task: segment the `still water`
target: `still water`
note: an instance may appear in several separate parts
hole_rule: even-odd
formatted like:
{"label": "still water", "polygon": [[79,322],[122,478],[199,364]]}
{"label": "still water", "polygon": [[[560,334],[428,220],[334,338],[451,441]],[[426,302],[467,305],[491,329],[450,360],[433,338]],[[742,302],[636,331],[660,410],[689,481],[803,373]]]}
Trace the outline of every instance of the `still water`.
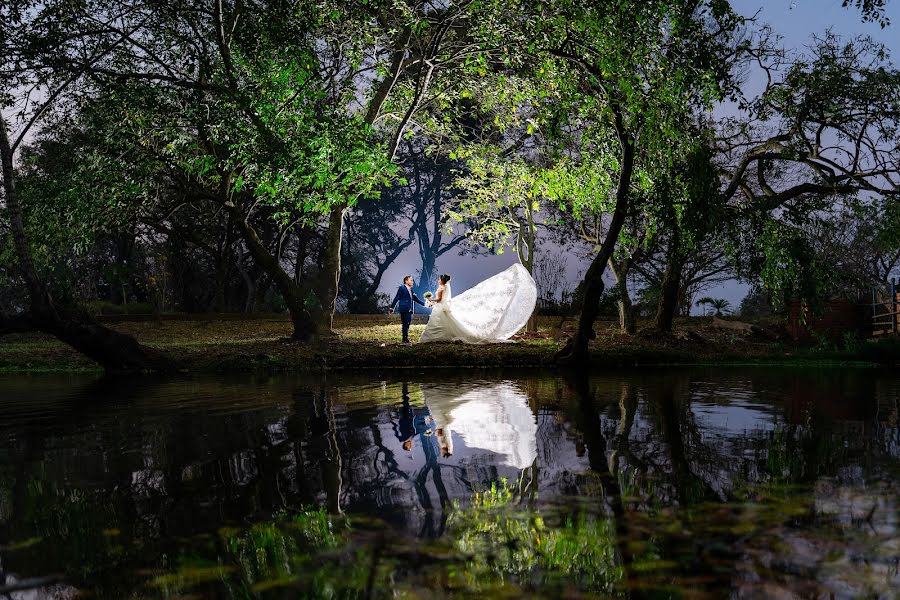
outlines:
{"label": "still water", "polygon": [[756,369],[627,370],[584,378],[541,372],[416,373],[172,380],[34,376],[0,378],[0,587],[0,598],[213,598],[472,597],[897,598],[900,588],[900,373],[870,370]]}

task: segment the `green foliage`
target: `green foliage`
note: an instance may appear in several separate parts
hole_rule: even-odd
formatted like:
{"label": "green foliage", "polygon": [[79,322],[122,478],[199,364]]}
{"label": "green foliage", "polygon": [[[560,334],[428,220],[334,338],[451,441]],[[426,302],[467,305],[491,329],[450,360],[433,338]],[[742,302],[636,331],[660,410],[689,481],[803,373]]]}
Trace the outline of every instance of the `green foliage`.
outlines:
{"label": "green foliage", "polygon": [[448,534],[455,548],[468,557],[463,579],[474,589],[488,590],[492,581],[512,579],[522,585],[532,581],[551,588],[575,584],[594,592],[615,594],[622,582],[622,569],[617,563],[614,526],[606,519],[590,516],[581,512],[569,516],[556,526],[548,526],[541,514],[533,510],[521,510],[515,504],[519,494],[504,480],[492,483],[490,489],[473,495],[470,506],[463,508],[456,506],[448,518]]}
{"label": "green foliage", "polygon": [[876,22],[883,28],[890,26],[890,19],[885,13],[887,6],[889,0],[842,0],[842,6],[846,8],[852,5],[862,13],[863,21],[867,22],[872,21]]}
{"label": "green foliage", "polygon": [[798,229],[775,220],[770,220],[765,226],[760,241],[764,257],[761,276],[766,288],[771,293],[775,306],[779,307],[788,299],[794,296],[808,300],[819,298],[825,290],[823,267],[818,264],[807,240]]}
{"label": "green foliage", "polygon": [[738,309],[738,314],[743,317],[762,317],[771,315],[773,311],[769,293],[760,286],[751,289],[742,300]]}

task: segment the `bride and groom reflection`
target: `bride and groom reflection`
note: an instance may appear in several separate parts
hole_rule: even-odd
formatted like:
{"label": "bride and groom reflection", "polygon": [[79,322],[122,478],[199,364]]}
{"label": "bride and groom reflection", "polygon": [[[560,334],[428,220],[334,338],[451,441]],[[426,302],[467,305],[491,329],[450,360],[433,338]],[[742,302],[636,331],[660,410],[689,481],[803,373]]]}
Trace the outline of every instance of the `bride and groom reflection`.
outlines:
{"label": "bride and groom reflection", "polygon": [[424,537],[439,536],[444,529],[448,510],[455,501],[465,501],[473,493],[505,478],[514,481],[524,478],[531,481],[537,459],[538,431],[537,418],[529,404],[529,397],[521,387],[508,381],[491,384],[420,384],[404,383],[384,389],[395,400],[390,412],[390,427],[394,435],[383,437],[383,459],[378,461],[388,469],[378,479],[378,489],[375,493],[384,518]]}
{"label": "bride and groom reflection", "polygon": [[410,384],[401,384],[401,403],[394,428],[396,436],[403,450],[412,453],[418,443],[428,463],[433,456],[448,459],[456,455],[455,462],[476,465],[500,465],[517,469],[531,468],[537,456],[537,424],[526,395],[513,384],[503,383],[466,389],[454,386],[416,386],[411,397]]}

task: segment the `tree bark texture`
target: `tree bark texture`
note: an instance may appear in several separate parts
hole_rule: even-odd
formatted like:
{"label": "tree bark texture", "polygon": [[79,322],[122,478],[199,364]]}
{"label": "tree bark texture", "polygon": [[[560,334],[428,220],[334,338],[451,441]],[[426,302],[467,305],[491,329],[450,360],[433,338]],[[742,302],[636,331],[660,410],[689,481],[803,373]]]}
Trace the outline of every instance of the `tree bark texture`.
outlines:
{"label": "tree bark texture", "polygon": [[316,288],[316,294],[321,306],[321,312],[317,320],[317,333],[321,336],[334,335],[333,326],[333,319],[338,290],[341,268],[341,249],[345,209],[343,205],[339,205],[332,208],[329,217],[329,222],[319,279]]}
{"label": "tree bark texture", "polygon": [[[530,203],[525,206],[525,223],[521,224],[519,228],[517,243],[517,249],[521,263],[532,276],[534,276],[534,254],[536,247],[536,236],[533,210]],[[536,306],[526,325],[526,333],[537,333],[537,308]]]}
{"label": "tree bark texture", "polygon": [[635,313],[628,286],[627,276],[630,268],[631,260],[627,259],[617,263],[614,258],[610,258],[609,265],[611,271],[615,277],[617,282],[618,294],[617,304],[619,313],[619,323],[621,331],[630,336],[636,332],[636,320]]}

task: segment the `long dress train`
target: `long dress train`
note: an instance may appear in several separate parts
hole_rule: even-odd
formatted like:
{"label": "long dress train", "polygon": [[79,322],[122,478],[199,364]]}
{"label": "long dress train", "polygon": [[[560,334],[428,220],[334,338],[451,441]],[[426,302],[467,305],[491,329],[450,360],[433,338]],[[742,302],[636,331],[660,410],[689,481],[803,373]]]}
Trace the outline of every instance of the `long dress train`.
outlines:
{"label": "long dress train", "polygon": [[435,304],[427,326],[419,341],[424,342],[457,340],[474,344],[505,342],[525,325],[535,309],[537,297],[537,289],[533,278],[521,264],[516,263],[502,272],[483,281],[454,298],[450,284],[446,283],[441,302]]}

